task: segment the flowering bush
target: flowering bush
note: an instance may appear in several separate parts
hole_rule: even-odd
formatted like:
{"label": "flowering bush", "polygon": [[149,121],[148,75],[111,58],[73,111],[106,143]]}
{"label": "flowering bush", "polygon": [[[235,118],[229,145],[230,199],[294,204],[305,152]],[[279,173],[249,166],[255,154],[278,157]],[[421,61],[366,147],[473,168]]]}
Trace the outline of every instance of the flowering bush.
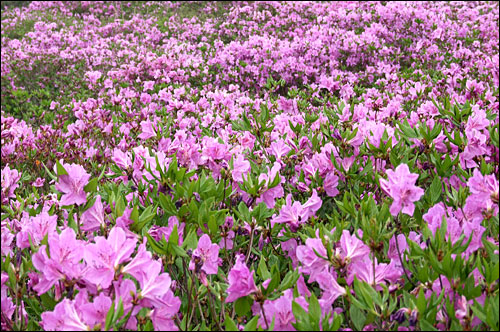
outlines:
{"label": "flowering bush", "polygon": [[1,67],[1,329],[9,330],[499,330],[499,315],[499,5],[495,2],[251,2],[50,2],[35,2],[2,10]]}

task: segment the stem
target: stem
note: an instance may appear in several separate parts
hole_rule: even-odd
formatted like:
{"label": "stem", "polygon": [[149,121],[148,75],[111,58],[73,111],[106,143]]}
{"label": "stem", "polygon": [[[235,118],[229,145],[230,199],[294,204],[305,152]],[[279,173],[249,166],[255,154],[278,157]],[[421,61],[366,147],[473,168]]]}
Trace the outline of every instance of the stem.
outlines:
{"label": "stem", "polygon": [[197,300],[198,308],[199,308],[202,320],[206,327],[206,325],[207,325],[204,314],[203,315],[203,311],[201,307],[200,301]]}
{"label": "stem", "polygon": [[247,252],[246,261],[245,259],[245,264],[249,263],[248,262],[248,260],[250,255],[253,242],[254,234],[254,230],[252,226],[251,230],[251,234],[249,246]]}
{"label": "stem", "polygon": [[207,288],[208,294],[207,294],[209,299],[211,311],[213,319],[214,320],[216,324],[218,329],[221,331],[223,330],[220,325],[220,323],[218,319],[217,321],[217,316],[215,312],[215,308],[211,292],[210,292],[209,288]]}
{"label": "stem", "polygon": [[375,288],[376,284],[376,271],[375,258],[375,254],[376,253],[372,252],[372,259],[373,275],[373,284],[372,284]]}
{"label": "stem", "polygon": [[222,301],[221,299],[222,310],[220,312],[219,321],[221,321],[222,322],[225,317],[225,301]]}
{"label": "stem", "polygon": [[221,210],[224,204],[225,207],[226,190],[226,186],[227,176],[225,173],[224,178],[224,185],[223,198],[221,202],[220,206]]}
{"label": "stem", "polygon": [[11,321],[9,320],[4,312],[1,312],[2,318],[3,316],[3,321],[7,326],[7,330],[11,330],[12,331],[13,329],[12,325],[10,323]]}
{"label": "stem", "polygon": [[264,308],[262,303],[260,303],[261,310],[263,315],[266,326],[266,329],[269,329],[269,326],[267,318],[265,312]]}
{"label": "stem", "polygon": [[[191,297],[192,291],[193,293],[194,283],[194,279],[191,279],[192,283],[191,288],[188,292],[188,308],[191,307],[192,302]],[[185,327],[190,326],[191,319],[193,318],[194,309],[194,305],[188,320],[188,324]],[[187,283],[187,278],[186,280],[186,285]]]}
{"label": "stem", "polygon": [[184,331],[181,329],[181,322],[178,316],[179,315],[175,315],[174,319],[176,323],[176,324],[178,327],[180,331]]}
{"label": "stem", "polygon": [[413,287],[417,287],[416,286],[413,282],[409,277],[406,269],[402,259],[399,247],[397,236],[395,238],[396,246],[398,254],[399,259],[406,277],[410,283],[411,283]]}
{"label": "stem", "polygon": [[135,302],[130,310],[130,314],[127,318],[127,319],[123,325],[121,325],[125,328],[129,320],[136,305]]}

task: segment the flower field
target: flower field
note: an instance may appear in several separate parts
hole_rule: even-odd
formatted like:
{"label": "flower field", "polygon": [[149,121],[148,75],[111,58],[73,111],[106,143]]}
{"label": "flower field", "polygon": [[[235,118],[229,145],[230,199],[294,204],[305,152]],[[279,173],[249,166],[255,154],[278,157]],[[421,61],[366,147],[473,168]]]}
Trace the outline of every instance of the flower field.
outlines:
{"label": "flower field", "polygon": [[148,2],[48,1],[1,7],[1,330],[178,330],[182,331],[379,330],[499,330],[499,2]]}

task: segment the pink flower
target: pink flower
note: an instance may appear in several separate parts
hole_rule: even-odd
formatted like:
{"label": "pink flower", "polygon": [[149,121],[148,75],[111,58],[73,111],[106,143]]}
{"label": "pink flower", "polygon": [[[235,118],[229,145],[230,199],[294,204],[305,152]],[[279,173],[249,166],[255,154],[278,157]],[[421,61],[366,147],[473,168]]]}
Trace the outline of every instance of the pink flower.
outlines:
{"label": "pink flower", "polygon": [[97,71],[90,71],[85,73],[90,83],[95,85],[97,82],[97,80],[101,78],[102,74],[101,72]]}
{"label": "pink flower", "polygon": [[298,260],[300,261],[302,265],[299,270],[299,272],[310,275],[309,282],[312,282],[316,281],[318,276],[326,271],[330,262],[318,256],[318,254],[326,258],[327,253],[325,248],[321,240],[316,238],[308,238],[305,245],[298,246],[296,252]]}
{"label": "pink flower", "polygon": [[176,315],[180,308],[181,302],[179,298],[174,296],[173,292],[169,291],[163,296],[162,301],[165,305],[154,309],[151,314],[151,318],[155,331],[178,331],[178,328],[174,320]]}
{"label": "pink flower", "polygon": [[28,222],[21,231],[17,233],[17,246],[22,249],[31,247],[29,242],[30,236],[32,242],[34,246],[38,246],[43,238],[48,234],[50,235],[56,234],[57,220],[57,215],[50,216],[46,211],[42,211],[39,215],[35,216],[29,218]]}
{"label": "pink flower", "polygon": [[104,326],[107,314],[112,304],[112,300],[107,296],[103,292],[98,296],[94,298],[93,303],[88,302],[83,304],[79,308],[86,323],[93,327],[98,324],[101,324],[101,326]]}
{"label": "pink flower", "polygon": [[185,223],[179,224],[178,218],[175,216],[171,216],[168,220],[168,227],[159,227],[154,225],[149,229],[148,233],[157,241],[161,241],[165,236],[165,240],[168,241],[175,226],[177,226],[178,241],[177,245],[182,245],[183,241],[183,231],[185,227]]}
{"label": "pink flower", "polygon": [[323,310],[326,311],[330,308],[335,300],[340,296],[346,295],[346,292],[345,288],[341,287],[336,280],[336,276],[327,270],[323,273],[319,274],[316,280],[321,288],[324,292],[319,302]]}
{"label": "pink flower", "polygon": [[124,152],[119,149],[114,149],[113,151],[113,155],[111,159],[117,166],[121,168],[126,170],[128,168],[132,165],[132,162],[130,156],[130,152]]}
{"label": "pink flower", "polygon": [[1,255],[4,256],[12,255],[12,247],[11,245],[14,239],[14,235],[11,232],[7,227],[2,226],[1,229],[1,242],[0,240],[1,246]]}
{"label": "pink flower", "polygon": [[244,156],[240,154],[234,159],[233,165],[232,176],[233,180],[239,182],[243,182],[243,175],[248,173],[251,170],[249,161],[245,160]]}
{"label": "pink flower", "polygon": [[19,185],[18,182],[22,174],[15,169],[11,170],[7,164],[1,172],[1,198],[2,204],[7,204],[9,198],[15,198],[14,191]]}
{"label": "pink flower", "polygon": [[258,290],[254,282],[253,275],[254,277],[254,271],[250,272],[248,268],[245,263],[245,255],[238,255],[237,259],[235,264],[230,271],[228,277],[229,286],[227,290],[228,296],[226,299],[226,302],[232,302],[240,298],[248,295]]}
{"label": "pink flower", "polygon": [[[268,174],[264,173],[260,174],[259,179],[258,177],[259,183],[265,180],[265,185],[267,188],[260,197],[256,199],[256,205],[263,201],[267,206],[269,208],[274,208],[276,198],[280,198],[284,195],[284,191],[282,185],[280,184],[284,182],[284,178],[281,178],[279,172],[281,168],[280,164],[276,161],[270,171],[268,167]],[[270,188],[269,187],[275,179],[275,177],[280,177],[280,179],[277,186]]]}
{"label": "pink flower", "polygon": [[31,184],[35,187],[43,187],[44,183],[45,183],[45,179],[39,178],[38,178]]}
{"label": "pink flower", "polygon": [[316,190],[313,190],[313,194],[306,203],[302,204],[296,201],[292,204],[292,197],[290,193],[286,199],[286,204],[282,208],[278,217],[273,220],[273,226],[275,222],[276,223],[285,223],[289,225],[293,229],[291,230],[296,230],[300,225],[306,223],[309,218],[314,215],[317,210],[321,207],[322,203],[321,199],[318,196]]}
{"label": "pink flower", "polygon": [[149,139],[149,138],[157,136],[152,126],[152,122],[148,120],[145,121],[142,121],[141,124],[142,133],[139,135],[138,134],[138,138],[145,140]]}
{"label": "pink flower", "polygon": [[360,240],[354,235],[351,235],[348,230],[343,230],[343,232],[340,240],[340,244],[342,251],[343,259],[347,261],[351,261],[357,258],[362,258],[370,253],[369,247]]}
{"label": "pink flower", "polygon": [[396,266],[396,262],[392,260],[390,264],[378,263],[375,257],[375,277],[373,273],[372,262],[368,254],[361,259],[357,260],[353,263],[352,267],[349,272],[348,278],[346,280],[349,285],[353,282],[355,276],[360,280],[364,281],[370,284],[376,284],[385,283],[385,279],[391,282],[396,282],[397,279],[402,275],[402,271]]}
{"label": "pink flower", "polygon": [[[275,323],[273,331],[296,331],[292,324],[296,322],[295,317],[292,311],[293,292],[291,289],[287,289],[281,297],[273,301],[266,300],[263,306],[268,324],[274,319]],[[262,313],[259,319],[259,325],[264,328],[266,328],[266,324]]]}
{"label": "pink flower", "polygon": [[414,202],[418,201],[424,193],[424,190],[416,186],[415,183],[418,178],[418,174],[410,173],[408,166],[405,164],[401,164],[396,168],[395,172],[391,170],[387,170],[388,180],[380,179],[380,185],[385,192],[394,199],[394,200],[390,208],[390,212],[393,216],[397,216],[401,209],[403,213],[413,216],[414,208]]}
{"label": "pink flower", "polygon": [[434,236],[435,234],[437,229],[441,227],[443,217],[444,217],[446,212],[444,207],[442,203],[438,203],[428,210],[426,214],[423,215],[423,220],[427,222],[429,228],[432,232]]}
{"label": "pink flower", "polygon": [[[497,211],[498,210],[499,188],[499,184],[494,175],[483,176],[478,169],[474,169],[473,176],[466,182],[474,199],[482,202],[482,207],[486,209],[491,208]],[[492,201],[496,199],[496,204]]]}
{"label": "pink flower", "polygon": [[338,185],[339,177],[337,176],[333,173],[328,173],[324,180],[323,185],[325,191],[328,196],[333,197],[334,197],[340,193],[337,189]]}
{"label": "pink flower", "polygon": [[199,271],[198,268],[201,268],[201,270],[208,274],[217,274],[219,261],[219,248],[217,244],[212,244],[210,237],[205,233],[199,240],[197,248],[193,252],[191,261],[189,265],[189,269],[192,270]]}
{"label": "pink flower", "polygon": [[137,240],[135,239],[126,238],[125,231],[120,227],[114,227],[111,231],[107,240],[103,237],[96,237],[95,244],[87,244],[83,253],[83,257],[89,267],[84,277],[89,281],[105,289],[109,287],[114,278],[118,265],[128,261],[135,248]]}
{"label": "pink flower", "polygon": [[40,281],[33,289],[40,295],[46,292],[58,281],[62,279],[70,280],[80,278],[83,270],[83,266],[80,262],[83,257],[83,245],[82,241],[76,240],[76,235],[72,228],[67,228],[60,233],[62,234],[53,233],[48,239],[50,257],[47,255],[46,246],[42,245],[37,252],[33,256],[33,266],[42,273]]}
{"label": "pink flower", "polygon": [[81,205],[86,203],[86,194],[84,188],[88,183],[90,178],[90,174],[88,174],[82,166],[75,164],[63,164],[61,161],[61,164],[64,168],[68,174],[59,176],[59,180],[55,186],[56,189],[63,193],[60,201],[60,205],[70,205],[74,204]]}
{"label": "pink flower", "polygon": [[81,229],[84,231],[94,231],[99,229],[101,225],[105,226],[104,212],[104,208],[101,200],[101,196],[97,195],[94,205],[83,213],[81,218],[82,224]]}
{"label": "pink flower", "polygon": [[142,306],[153,306],[162,305],[161,299],[170,289],[172,281],[168,273],[161,273],[162,267],[160,262],[152,260],[149,264],[145,266],[145,273],[140,274],[139,284],[140,284],[139,298],[143,299]]}
{"label": "pink flower", "polygon": [[82,320],[79,315],[75,307],[75,300],[64,299],[63,301],[57,304],[52,312],[45,312],[41,314],[41,324],[44,330],[51,331],[86,331],[90,329]]}
{"label": "pink flower", "polygon": [[288,154],[291,150],[291,149],[284,141],[280,139],[280,140],[272,142],[269,148],[266,149],[269,153],[276,157],[276,159],[280,160],[282,156]]}
{"label": "pink flower", "polygon": [[144,84],[144,91],[153,90],[153,89],[155,82],[153,81],[145,81]]}
{"label": "pink flower", "polygon": [[128,274],[132,275],[135,279],[140,280],[147,269],[147,265],[152,262],[152,254],[146,250],[146,238],[139,246],[138,251],[134,258],[124,267],[122,268],[121,272],[124,274]]}

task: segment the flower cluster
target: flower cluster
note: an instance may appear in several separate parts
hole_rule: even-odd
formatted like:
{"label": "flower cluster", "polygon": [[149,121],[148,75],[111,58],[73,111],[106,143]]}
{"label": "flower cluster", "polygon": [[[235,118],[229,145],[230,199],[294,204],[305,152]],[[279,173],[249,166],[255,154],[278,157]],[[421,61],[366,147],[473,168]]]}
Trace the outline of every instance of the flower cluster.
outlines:
{"label": "flower cluster", "polygon": [[2,4],[1,73],[1,330],[406,330],[498,330],[499,138],[499,7],[495,2],[173,2],[34,1]]}

